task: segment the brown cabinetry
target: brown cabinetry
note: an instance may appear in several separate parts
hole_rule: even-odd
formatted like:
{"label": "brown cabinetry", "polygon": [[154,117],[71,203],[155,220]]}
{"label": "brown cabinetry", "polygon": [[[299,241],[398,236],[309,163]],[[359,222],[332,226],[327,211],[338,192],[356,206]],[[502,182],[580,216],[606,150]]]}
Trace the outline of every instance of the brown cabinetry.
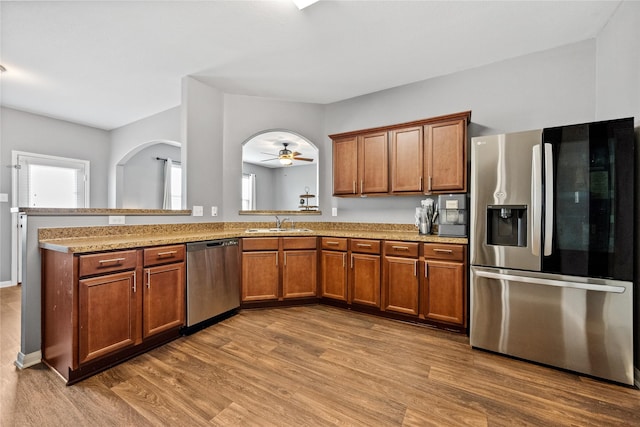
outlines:
{"label": "brown cabinetry", "polygon": [[382,127],[331,135],[333,142],[333,161],[334,195],[339,196],[369,195],[436,194],[440,193],[467,192],[467,124],[470,119],[471,111],[464,112]]}
{"label": "brown cabinetry", "polygon": [[467,150],[466,119],[455,119],[431,124],[424,126],[425,150],[425,161],[424,168],[427,179],[426,193],[453,192],[466,192],[467,186]]}
{"label": "brown cabinetry", "polygon": [[390,130],[390,153],[391,193],[416,192],[422,192],[423,188],[423,165],[424,161],[423,148],[423,126],[414,126],[412,127]]}
{"label": "brown cabinetry", "polygon": [[143,268],[147,250],[137,249],[77,255],[47,250],[42,251],[43,276],[42,301],[43,323],[43,361],[57,370],[70,384],[120,361],[177,337],[184,320],[185,279],[184,274],[184,245],[176,245],[171,247],[151,248],[149,254],[156,252],[172,252],[165,261],[149,262],[149,268]]}
{"label": "brown cabinetry", "polygon": [[329,298],[341,301],[347,302],[348,298],[347,289],[347,238],[336,238],[322,237],[321,242],[321,296],[325,298]]}
{"label": "brown cabinetry", "polygon": [[334,195],[362,195],[388,192],[388,148],[387,132],[370,132],[333,140],[333,173]]}
{"label": "brown cabinetry", "polygon": [[350,244],[351,249],[349,278],[350,292],[349,303],[360,304],[380,308],[381,288],[381,271],[380,248],[380,241],[376,240],[360,239],[351,239]]}
{"label": "brown cabinetry", "polygon": [[384,301],[384,310],[417,316],[419,312],[419,287],[418,264],[418,243],[413,242],[393,241],[386,241],[384,245],[383,275]]}
{"label": "brown cabinetry", "polygon": [[158,248],[149,248],[144,250],[144,264],[143,309],[143,339],[173,328],[183,326],[185,317],[185,267],[184,263],[185,251],[184,245],[177,245]]}
{"label": "brown cabinetry", "polygon": [[242,269],[242,302],[250,302],[313,297],[317,296],[317,239],[313,237],[271,237],[267,238],[251,238],[243,239]]}
{"label": "brown cabinetry", "polygon": [[467,305],[466,284],[466,247],[462,245],[445,244],[424,244],[424,295],[422,309],[425,318],[458,326],[466,327],[466,309]]}

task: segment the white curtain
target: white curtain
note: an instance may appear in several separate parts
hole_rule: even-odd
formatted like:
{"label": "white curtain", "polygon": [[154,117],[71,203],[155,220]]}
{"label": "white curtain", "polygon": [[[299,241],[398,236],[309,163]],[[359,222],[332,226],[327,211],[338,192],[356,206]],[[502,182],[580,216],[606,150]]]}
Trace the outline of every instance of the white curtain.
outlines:
{"label": "white curtain", "polygon": [[172,167],[173,163],[171,158],[167,158],[165,162],[164,169],[164,188],[163,205],[163,209],[172,209]]}

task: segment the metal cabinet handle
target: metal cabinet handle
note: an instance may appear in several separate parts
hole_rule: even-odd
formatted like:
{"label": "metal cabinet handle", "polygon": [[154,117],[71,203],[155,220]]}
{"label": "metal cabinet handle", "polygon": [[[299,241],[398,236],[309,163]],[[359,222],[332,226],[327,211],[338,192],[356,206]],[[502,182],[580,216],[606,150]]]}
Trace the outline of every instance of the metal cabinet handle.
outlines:
{"label": "metal cabinet handle", "polygon": [[150,286],[150,277],[151,279],[150,273],[150,269],[147,269],[147,287],[149,290]]}
{"label": "metal cabinet handle", "polygon": [[453,254],[453,250],[449,249],[445,249],[435,248],[432,250],[437,253],[442,253]]}
{"label": "metal cabinet handle", "polygon": [[127,259],[125,258],[112,258],[114,259],[103,260],[99,260],[98,262],[99,264],[112,263],[120,263],[125,260]]}
{"label": "metal cabinet handle", "polygon": [[424,177],[420,176],[419,189],[422,190],[423,188],[423,178]]}
{"label": "metal cabinet handle", "polygon": [[279,265],[279,257],[277,251],[275,254],[275,266],[278,267]]}
{"label": "metal cabinet handle", "polygon": [[343,269],[346,265],[346,253],[343,253]]}
{"label": "metal cabinet handle", "polygon": [[328,242],[324,242],[328,245],[339,245],[339,242],[330,241],[326,241]]}
{"label": "metal cabinet handle", "polygon": [[414,277],[417,277],[417,270],[418,260],[415,260],[414,263]]}
{"label": "metal cabinet handle", "polygon": [[137,289],[136,287],[137,279],[136,271],[133,271],[133,293],[136,293]]}
{"label": "metal cabinet handle", "polygon": [[177,254],[177,251],[175,250],[171,251],[161,252],[157,253],[157,255],[158,257],[174,255]]}
{"label": "metal cabinet handle", "polygon": [[353,189],[352,193],[355,194],[356,194],[356,182],[354,179],[353,184]]}
{"label": "metal cabinet handle", "polygon": [[285,268],[287,264],[287,254],[288,253],[284,252],[284,264]]}
{"label": "metal cabinet handle", "polygon": [[429,176],[428,179],[428,190],[431,191],[432,189],[432,176]]}
{"label": "metal cabinet handle", "polygon": [[351,258],[351,269],[355,268],[354,267],[354,256],[352,253]]}
{"label": "metal cabinet handle", "polygon": [[357,243],[357,246],[360,247],[368,248],[372,248],[372,245],[370,244]]}
{"label": "metal cabinet handle", "polygon": [[361,178],[360,187],[360,192],[362,195],[363,191],[363,181]]}
{"label": "metal cabinet handle", "polygon": [[393,245],[392,248],[392,249],[396,250],[407,251],[409,250],[409,248],[405,246],[397,246]]}
{"label": "metal cabinet handle", "polygon": [[427,261],[424,261],[424,268],[425,272],[424,277],[427,278],[428,276],[428,265]]}

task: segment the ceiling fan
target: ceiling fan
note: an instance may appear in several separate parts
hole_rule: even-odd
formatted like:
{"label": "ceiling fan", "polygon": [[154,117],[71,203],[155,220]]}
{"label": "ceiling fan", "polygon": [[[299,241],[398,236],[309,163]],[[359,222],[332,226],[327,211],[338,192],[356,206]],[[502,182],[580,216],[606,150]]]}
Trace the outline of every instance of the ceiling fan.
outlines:
{"label": "ceiling fan", "polygon": [[280,150],[278,154],[266,153],[263,152],[262,154],[268,154],[266,155],[277,156],[272,158],[262,160],[263,162],[278,159],[281,164],[287,166],[292,164],[293,160],[304,161],[308,161],[310,162],[314,160],[312,158],[298,157],[302,155],[302,153],[296,151],[292,151],[287,148],[290,143],[284,142],[282,144],[284,148]]}

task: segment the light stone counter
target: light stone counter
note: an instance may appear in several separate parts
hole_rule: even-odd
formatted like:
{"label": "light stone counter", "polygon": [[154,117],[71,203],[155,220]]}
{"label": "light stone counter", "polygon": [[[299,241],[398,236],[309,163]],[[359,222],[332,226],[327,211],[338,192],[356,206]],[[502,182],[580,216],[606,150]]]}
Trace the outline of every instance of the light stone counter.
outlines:
{"label": "light stone counter", "polygon": [[324,222],[296,223],[296,228],[307,228],[311,230],[307,232],[291,231],[258,233],[245,231],[251,228],[269,228],[272,223],[231,222],[233,223],[202,223],[125,226],[41,228],[39,232],[39,244],[42,249],[71,253],[84,253],[141,247],[184,243],[226,238],[297,236],[317,236],[412,241],[430,243],[443,243],[468,244],[467,237],[442,237],[435,235],[419,235],[414,225],[396,224],[328,223]]}

